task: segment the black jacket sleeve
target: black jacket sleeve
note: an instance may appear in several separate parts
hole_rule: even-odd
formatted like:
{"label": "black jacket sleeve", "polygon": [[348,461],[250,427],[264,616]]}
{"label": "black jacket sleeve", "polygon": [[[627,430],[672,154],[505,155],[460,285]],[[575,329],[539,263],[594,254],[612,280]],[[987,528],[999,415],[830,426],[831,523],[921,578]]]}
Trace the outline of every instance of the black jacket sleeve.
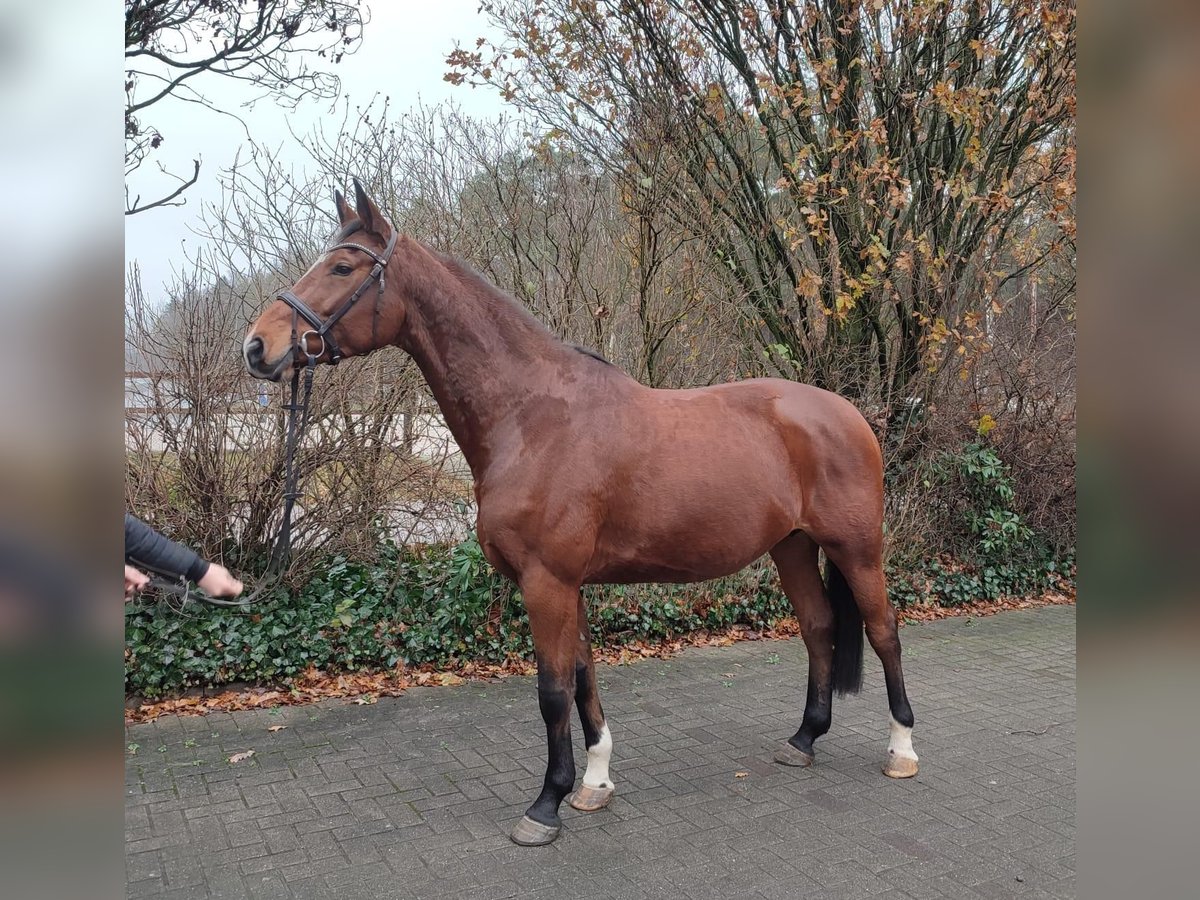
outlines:
{"label": "black jacket sleeve", "polygon": [[125,559],[128,564],[166,574],[185,577],[192,582],[199,581],[208,571],[209,563],[201,558],[192,550],[168,539],[137,518],[125,514]]}

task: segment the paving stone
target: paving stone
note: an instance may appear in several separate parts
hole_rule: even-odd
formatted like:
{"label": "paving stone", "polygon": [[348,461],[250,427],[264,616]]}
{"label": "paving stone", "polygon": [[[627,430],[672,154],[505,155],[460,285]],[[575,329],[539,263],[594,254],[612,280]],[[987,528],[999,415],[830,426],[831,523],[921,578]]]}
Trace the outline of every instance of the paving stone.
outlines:
{"label": "paving stone", "polygon": [[[901,633],[922,773],[910,781],[892,782],[879,773],[887,741],[887,709],[879,663],[869,652],[862,693],[835,701],[832,731],[818,742],[816,766],[792,770],[772,763],[773,749],[796,731],[803,706],[807,662],[800,640],[746,642],[722,648],[694,648],[673,659],[597,668],[615,745],[612,768],[618,791],[608,809],[587,815],[563,806],[563,836],[549,848],[516,848],[506,834],[540,789],[546,755],[533,678],[415,690],[364,708],[333,700],[309,707],[164,719],[128,728],[126,741],[142,748],[126,762],[126,858],[129,897],[346,898],[639,898],[767,900],[812,897],[1075,897],[1075,608],[1049,607],[905,627]],[[258,755],[237,767],[228,766],[227,755],[251,747]],[[576,727],[576,762],[580,776],[587,761]],[[269,735],[268,724],[288,724],[289,729]]]}

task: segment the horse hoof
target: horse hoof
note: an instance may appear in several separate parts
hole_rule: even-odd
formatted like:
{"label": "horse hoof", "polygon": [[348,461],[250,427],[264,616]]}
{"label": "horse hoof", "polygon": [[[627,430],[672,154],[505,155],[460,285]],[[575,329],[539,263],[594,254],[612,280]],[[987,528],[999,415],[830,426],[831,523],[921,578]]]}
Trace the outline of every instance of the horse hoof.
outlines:
{"label": "horse hoof", "polygon": [[611,787],[604,787],[600,788],[583,785],[580,789],[572,793],[566,798],[568,802],[574,809],[586,812],[596,811],[608,806],[615,790]]}
{"label": "horse hoof", "polygon": [[885,775],[891,778],[899,779],[910,778],[918,774],[918,761],[913,758],[889,755],[882,770]]}
{"label": "horse hoof", "polygon": [[558,836],[561,830],[561,825],[548,826],[535,821],[528,816],[524,816],[513,829],[510,835],[512,842],[522,846],[540,846],[552,843]]}
{"label": "horse hoof", "polygon": [[774,755],[774,760],[778,763],[789,766],[796,767],[810,767],[814,762],[814,756],[799,750],[789,743],[785,743],[782,747],[777,750]]}

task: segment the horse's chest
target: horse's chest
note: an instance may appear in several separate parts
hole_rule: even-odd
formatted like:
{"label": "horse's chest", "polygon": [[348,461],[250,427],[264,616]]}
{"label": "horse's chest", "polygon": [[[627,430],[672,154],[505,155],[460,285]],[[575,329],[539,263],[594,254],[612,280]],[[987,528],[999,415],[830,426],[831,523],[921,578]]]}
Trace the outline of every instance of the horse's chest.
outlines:
{"label": "horse's chest", "polygon": [[480,503],[476,526],[476,536],[485,557],[492,566],[504,576],[515,579],[516,572],[506,556],[498,545],[493,539],[492,534],[485,521],[484,506]]}

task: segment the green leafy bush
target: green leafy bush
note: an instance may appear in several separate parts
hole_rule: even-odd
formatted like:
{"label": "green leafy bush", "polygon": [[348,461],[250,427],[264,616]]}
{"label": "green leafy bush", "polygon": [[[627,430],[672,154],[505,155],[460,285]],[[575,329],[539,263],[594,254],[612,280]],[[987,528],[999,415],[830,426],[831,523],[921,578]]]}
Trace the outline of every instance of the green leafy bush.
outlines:
{"label": "green leafy bush", "polygon": [[953,607],[977,600],[1039,592],[1068,575],[1074,563],[1073,554],[1058,554],[1051,542],[1028,526],[1013,507],[1017,495],[1008,469],[993,446],[978,441],[967,444],[959,453],[945,455],[931,473],[958,498],[957,519],[963,533],[956,543],[952,562],[943,557],[893,559],[888,566],[888,584],[893,601],[901,608],[928,600],[942,606]]}

